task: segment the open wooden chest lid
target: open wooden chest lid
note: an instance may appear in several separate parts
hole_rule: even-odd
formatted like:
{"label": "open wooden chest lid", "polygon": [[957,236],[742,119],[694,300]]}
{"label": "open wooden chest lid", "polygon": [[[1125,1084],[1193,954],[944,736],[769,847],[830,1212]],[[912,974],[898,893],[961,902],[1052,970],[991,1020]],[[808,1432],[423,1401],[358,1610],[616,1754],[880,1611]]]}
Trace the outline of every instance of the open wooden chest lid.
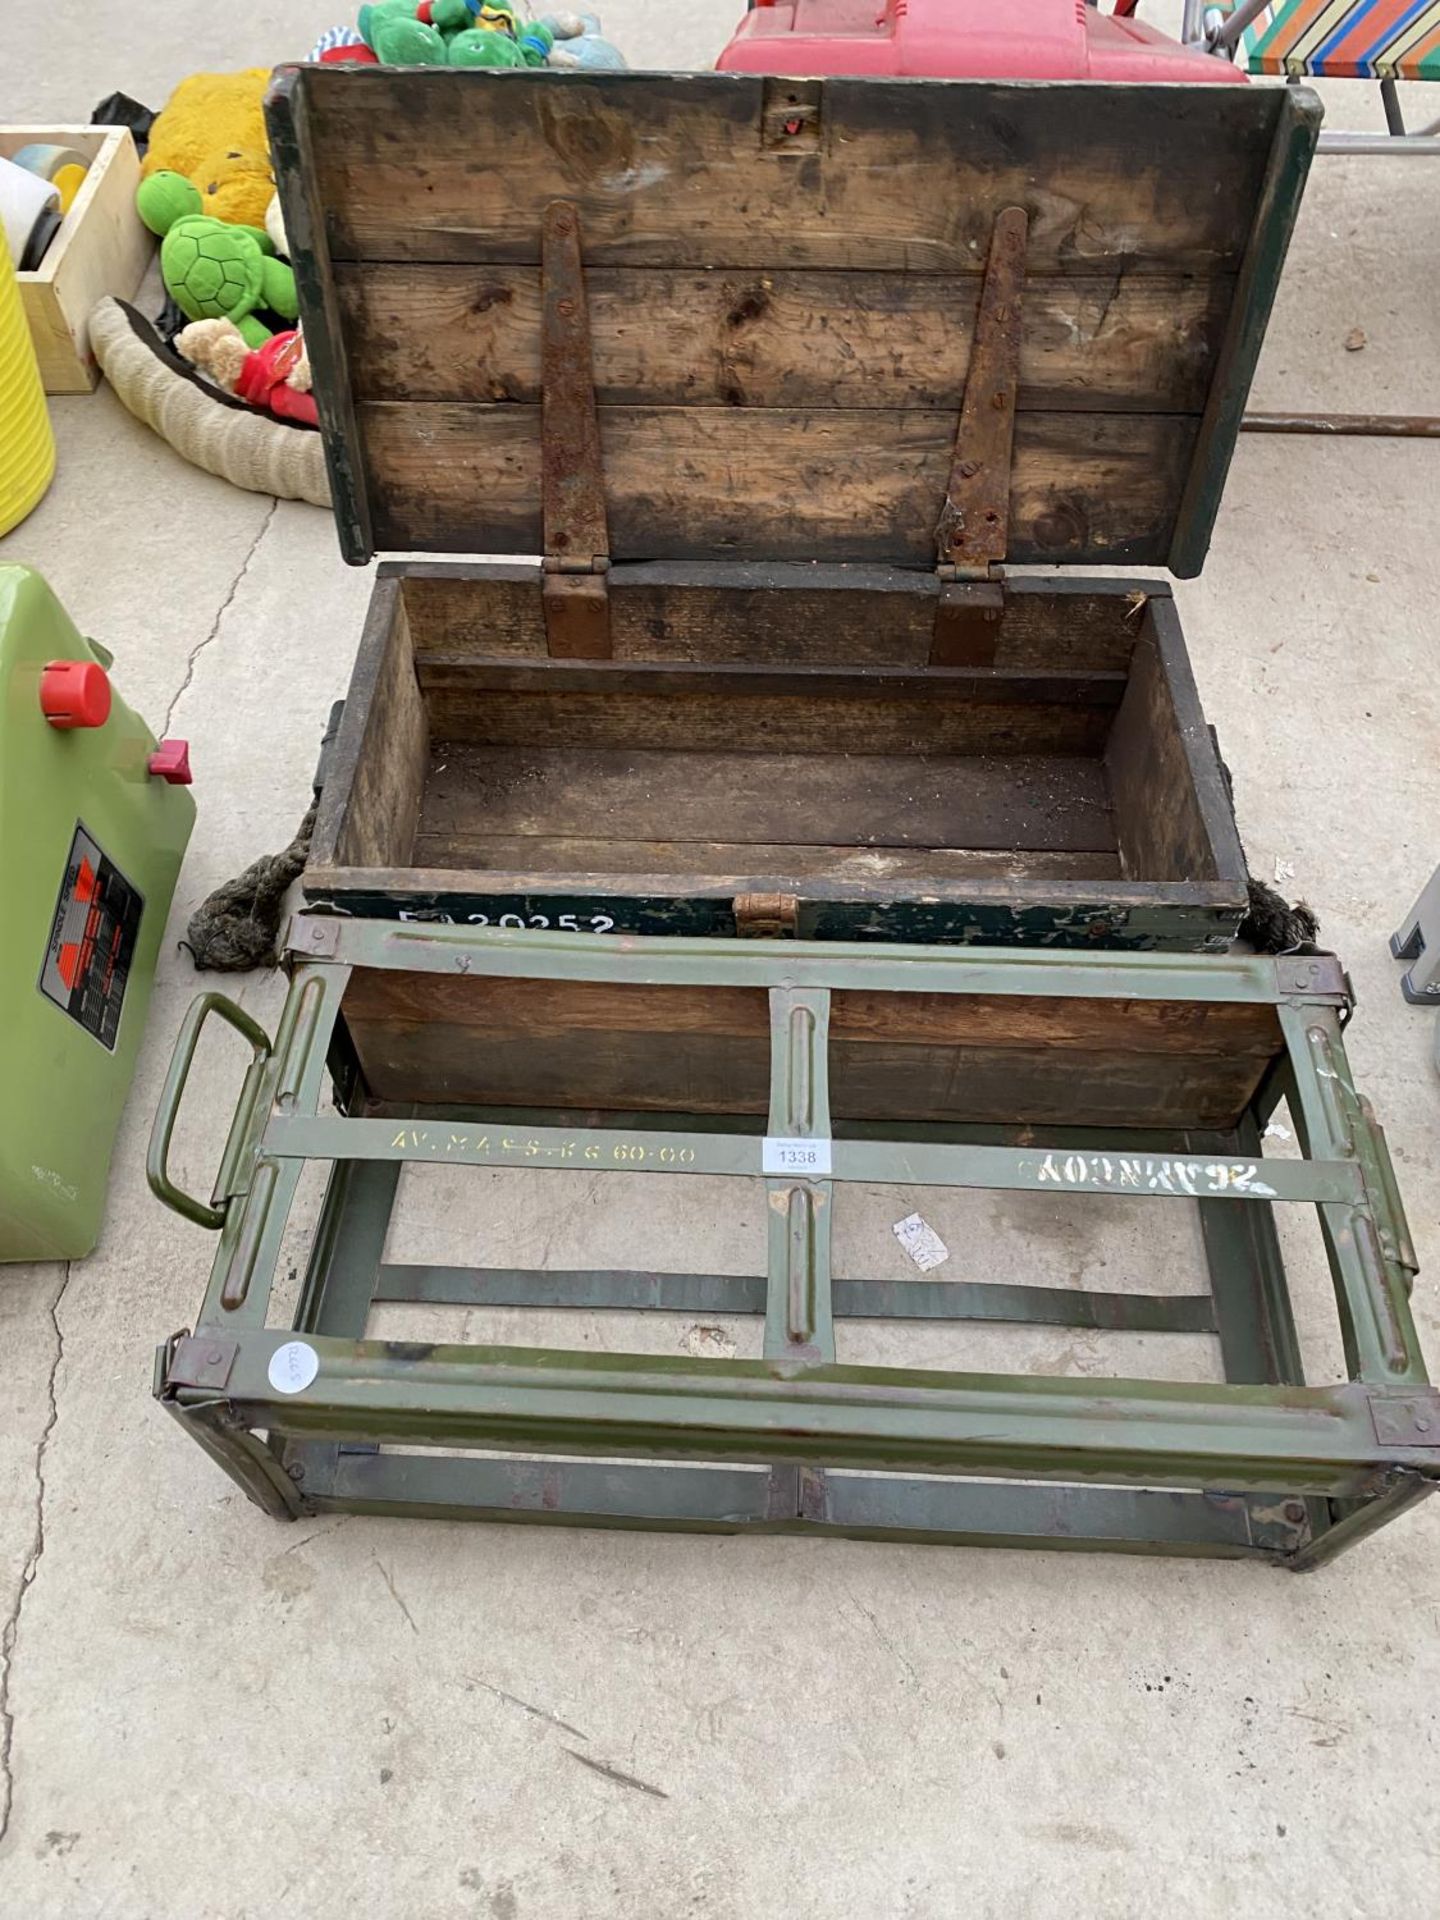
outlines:
{"label": "open wooden chest lid", "polygon": [[345,557],[358,565],[378,551],[569,554],[568,564],[649,559],[862,561],[932,569],[969,509],[998,505],[999,539],[984,561],[1159,565],[1189,576],[1201,567],[1318,130],[1320,103],[1304,88],[773,79],[739,74],[580,74],[308,67],[277,75],[267,109]]}

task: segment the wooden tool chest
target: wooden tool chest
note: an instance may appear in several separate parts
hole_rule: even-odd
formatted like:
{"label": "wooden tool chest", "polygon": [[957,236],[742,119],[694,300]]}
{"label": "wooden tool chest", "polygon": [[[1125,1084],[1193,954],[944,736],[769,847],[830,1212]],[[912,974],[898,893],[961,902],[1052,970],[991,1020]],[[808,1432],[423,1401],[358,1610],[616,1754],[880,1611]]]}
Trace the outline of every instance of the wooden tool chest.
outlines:
{"label": "wooden tool chest", "polygon": [[[252,1499],[277,1517],[352,1512],[1222,1554],[1313,1567],[1428,1496],[1440,1479],[1439,1418],[1408,1308],[1415,1258],[1383,1136],[1345,1061],[1348,982],[1331,954],[1026,952],[1026,945],[1223,948],[1247,905],[1244,860],[1164,579],[1058,574],[1055,564],[1196,572],[1202,560],[1314,139],[1319,109],[1303,91],[319,69],[281,77],[269,106],[345,553],[492,555],[383,566],[317,816],[306,894],[284,952],[292,987],[274,1037],[213,991],[190,1009],[160,1101],[147,1168],[156,1195],[218,1239],[200,1315],[156,1356],[159,1400]],[[486,1225],[482,1266],[392,1244],[403,1180],[427,1167],[484,1174],[491,1225],[505,1206],[494,1178],[574,1176],[764,1182],[758,1246],[721,1272],[671,1271],[646,1223],[622,1265],[512,1267]],[[1186,1208],[1205,1290],[1176,1291],[1161,1241],[1136,1237],[1146,1289],[1039,1284],[1019,1254],[983,1276],[836,1272],[838,1203],[901,1187]],[[984,1372],[943,1362],[937,1335],[967,1322],[1214,1338],[1223,1380]],[[531,1338],[458,1339],[455,1316],[491,1310],[752,1317],[759,1357]],[[213,1013],[251,1052],[210,1201],[176,1185],[170,1151],[190,1064]],[[1272,1209],[1313,1205],[1335,1291],[1347,1378],[1308,1386]],[[856,1321],[932,1330],[921,1366],[851,1348]],[[298,1289],[282,1281],[304,1180],[330,1169]]]}
{"label": "wooden tool chest", "polygon": [[1247,904],[1243,855],[1164,579],[1013,572],[1016,567],[1200,569],[1319,123],[1306,90],[312,69],[280,75],[268,109],[345,554],[535,555],[383,566],[303,880],[308,902],[338,911],[572,930],[1217,949],[1233,937]]}

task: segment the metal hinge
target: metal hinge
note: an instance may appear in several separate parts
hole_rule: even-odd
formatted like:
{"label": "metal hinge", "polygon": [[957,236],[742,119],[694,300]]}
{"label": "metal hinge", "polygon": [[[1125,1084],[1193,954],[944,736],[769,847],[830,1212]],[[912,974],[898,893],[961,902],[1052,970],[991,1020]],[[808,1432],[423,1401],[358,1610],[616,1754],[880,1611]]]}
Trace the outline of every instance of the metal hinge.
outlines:
{"label": "metal hinge", "polygon": [[930,660],[933,665],[993,666],[1004,604],[998,569],[1007,552],[1015,412],[1019,378],[1022,304],[1029,216],[1022,207],[1003,208],[994,221],[947,489],[935,533],[939,593]]}
{"label": "metal hinge", "polygon": [[1295,996],[1314,1003],[1330,1003],[1347,1006],[1354,1001],[1349,980],[1338,957],[1332,953],[1317,950],[1307,953],[1290,953],[1277,955],[1274,961],[1278,991],[1285,996]]}
{"label": "metal hinge", "polygon": [[283,955],[287,961],[300,957],[332,959],[337,956],[341,937],[342,917],[333,913],[323,914],[307,910],[292,914],[283,947]]}
{"label": "metal hinge", "polygon": [[735,896],[733,906],[737,936],[747,938],[787,938],[796,936],[798,917],[798,897],[783,894],[751,893]]}
{"label": "metal hinge", "polygon": [[1440,1448],[1440,1394],[1432,1389],[1402,1391],[1371,1388],[1369,1392],[1370,1413],[1377,1440],[1382,1445],[1419,1449]]}
{"label": "metal hinge", "polygon": [[183,1334],[175,1337],[165,1358],[163,1390],[183,1387],[224,1391],[239,1351],[239,1342],[232,1338],[211,1336],[203,1331],[194,1335]]}
{"label": "metal hinge", "polygon": [[544,548],[542,597],[549,655],[562,658],[609,659],[613,652],[606,576],[609,569],[609,543],[591,340],[582,261],[578,211],[572,203],[558,200],[547,205],[542,224],[542,352],[541,471]]}

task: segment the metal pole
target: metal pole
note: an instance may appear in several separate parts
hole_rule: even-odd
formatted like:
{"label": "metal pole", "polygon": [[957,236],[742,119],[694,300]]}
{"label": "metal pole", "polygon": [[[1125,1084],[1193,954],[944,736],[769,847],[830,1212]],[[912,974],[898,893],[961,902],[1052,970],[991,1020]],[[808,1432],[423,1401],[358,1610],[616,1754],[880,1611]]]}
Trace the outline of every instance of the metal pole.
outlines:
{"label": "metal pole", "polygon": [[1341,155],[1376,155],[1397,158],[1416,158],[1440,156],[1440,139],[1432,135],[1359,133],[1337,131],[1320,134],[1317,150],[1322,154]]}
{"label": "metal pole", "polygon": [[1242,431],[1255,433],[1309,434],[1331,436],[1357,436],[1391,438],[1440,438],[1440,415],[1390,415],[1287,412],[1247,412],[1242,423]]}
{"label": "metal pole", "polygon": [[1208,37],[1208,43],[1213,50],[1232,54],[1245,30],[1271,2],[1271,0],[1243,0],[1222,21],[1212,27]]}

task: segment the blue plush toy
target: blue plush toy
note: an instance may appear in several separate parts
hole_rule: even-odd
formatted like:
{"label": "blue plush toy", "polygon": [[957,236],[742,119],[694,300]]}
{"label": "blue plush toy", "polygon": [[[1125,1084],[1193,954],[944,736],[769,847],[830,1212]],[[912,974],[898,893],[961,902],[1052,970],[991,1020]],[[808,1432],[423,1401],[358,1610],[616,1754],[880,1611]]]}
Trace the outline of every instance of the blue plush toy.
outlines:
{"label": "blue plush toy", "polygon": [[627,63],[617,49],[601,36],[599,17],[592,13],[557,12],[540,15],[540,24],[549,29],[555,39],[547,63],[554,68],[583,68],[593,70],[626,70]]}

